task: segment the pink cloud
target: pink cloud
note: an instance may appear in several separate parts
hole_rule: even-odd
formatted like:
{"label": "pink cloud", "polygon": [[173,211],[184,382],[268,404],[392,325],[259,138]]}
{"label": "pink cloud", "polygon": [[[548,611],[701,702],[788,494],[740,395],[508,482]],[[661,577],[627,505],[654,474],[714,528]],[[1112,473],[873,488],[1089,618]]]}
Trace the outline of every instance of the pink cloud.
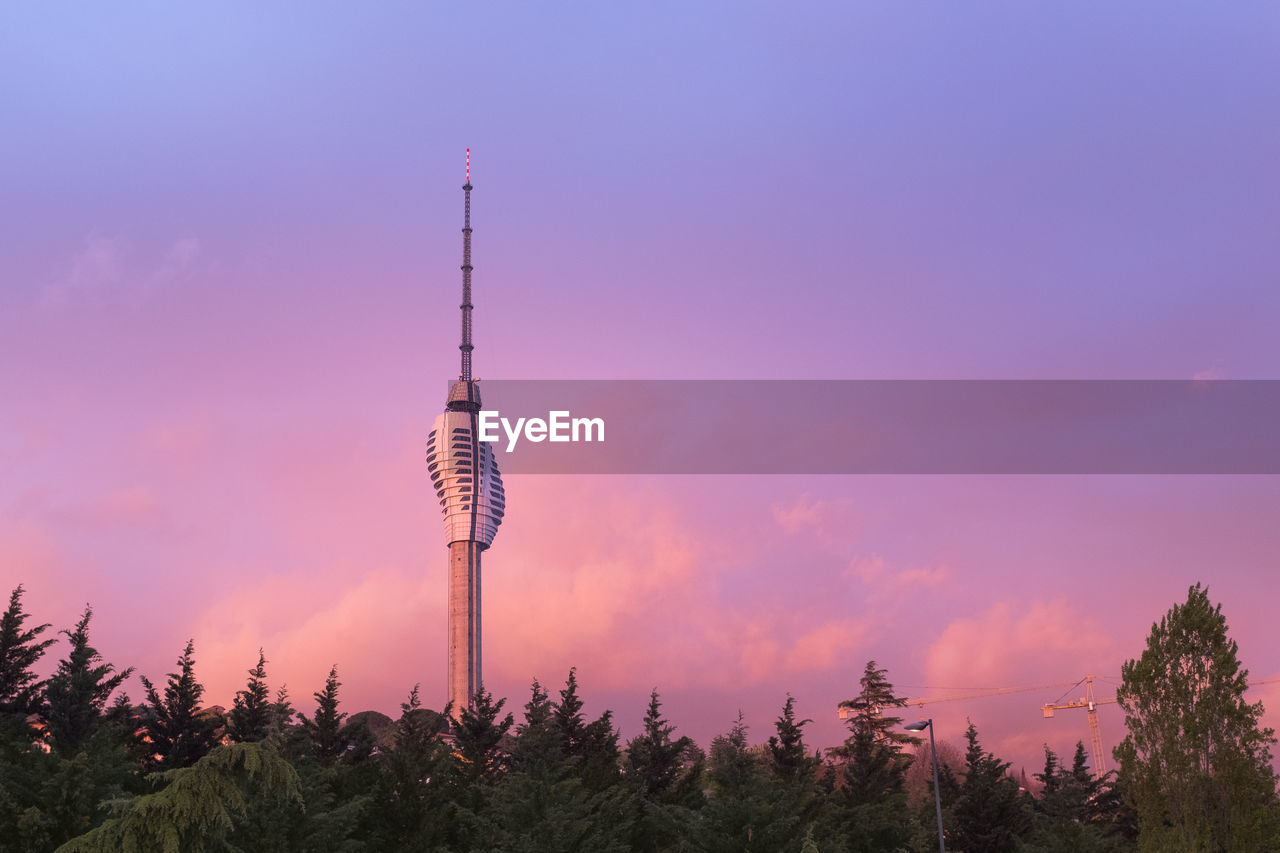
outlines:
{"label": "pink cloud", "polygon": [[851,650],[856,649],[868,636],[867,625],[849,620],[837,620],[822,625],[800,636],[794,643],[786,659],[787,669],[793,672],[828,669],[848,658]]}
{"label": "pink cloud", "polygon": [[1107,631],[1096,621],[1080,613],[1064,600],[1036,602],[1020,609],[1007,601],[998,602],[978,616],[954,620],[926,652],[926,673],[929,681],[936,684],[1029,685],[1052,680],[1047,674],[1083,674],[1093,666],[1118,659]]}
{"label": "pink cloud", "polygon": [[842,534],[848,534],[851,526],[848,516],[852,507],[851,501],[840,499],[834,500],[812,499],[807,494],[787,504],[775,504],[773,508],[773,518],[787,534],[811,533],[822,536],[837,529]]}

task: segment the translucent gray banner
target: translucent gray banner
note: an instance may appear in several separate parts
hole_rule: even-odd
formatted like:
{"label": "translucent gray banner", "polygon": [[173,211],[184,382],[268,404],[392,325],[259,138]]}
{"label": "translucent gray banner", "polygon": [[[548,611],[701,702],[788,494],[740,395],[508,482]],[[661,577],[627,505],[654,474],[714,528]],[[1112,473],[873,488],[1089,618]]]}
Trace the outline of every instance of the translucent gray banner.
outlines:
{"label": "translucent gray banner", "polygon": [[673,381],[669,380],[553,381],[484,380],[480,385],[483,398],[482,428],[486,423],[503,474],[1280,474],[1280,381],[837,381],[817,380]]}

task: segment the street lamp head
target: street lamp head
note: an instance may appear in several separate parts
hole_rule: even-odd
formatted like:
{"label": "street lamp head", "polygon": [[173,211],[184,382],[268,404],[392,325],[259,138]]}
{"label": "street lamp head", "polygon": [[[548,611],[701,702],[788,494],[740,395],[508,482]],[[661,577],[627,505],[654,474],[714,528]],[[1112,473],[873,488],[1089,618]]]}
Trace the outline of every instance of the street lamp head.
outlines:
{"label": "street lamp head", "polygon": [[932,719],[920,721],[906,725],[904,728],[908,731],[918,732],[930,727],[932,723]]}

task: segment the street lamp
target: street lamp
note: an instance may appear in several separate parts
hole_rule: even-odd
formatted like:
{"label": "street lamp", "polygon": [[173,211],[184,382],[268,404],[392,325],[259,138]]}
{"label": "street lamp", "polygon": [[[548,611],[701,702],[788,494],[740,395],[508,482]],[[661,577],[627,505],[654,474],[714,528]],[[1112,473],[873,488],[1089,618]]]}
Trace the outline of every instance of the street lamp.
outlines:
{"label": "street lamp", "polygon": [[930,734],[930,741],[934,782],[935,803],[937,816],[939,845],[940,853],[946,853],[945,848],[940,797],[940,792],[936,746],[934,740],[933,720],[929,719],[905,725],[905,729],[914,732],[919,732],[928,727]]}

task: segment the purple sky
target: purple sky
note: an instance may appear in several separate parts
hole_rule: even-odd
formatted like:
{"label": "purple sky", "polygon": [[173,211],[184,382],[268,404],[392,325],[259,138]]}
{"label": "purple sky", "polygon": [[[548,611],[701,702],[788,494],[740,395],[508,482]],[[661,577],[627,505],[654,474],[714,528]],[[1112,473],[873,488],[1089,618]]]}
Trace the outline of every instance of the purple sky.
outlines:
{"label": "purple sky", "polygon": [[[92,601],[98,647],[114,662],[160,678],[192,635],[210,700],[227,705],[261,644],[302,707],[336,660],[349,705],[391,711],[418,680],[426,697],[444,695],[445,545],[422,457],[426,432],[455,370],[463,149],[473,149],[477,375],[494,378],[1278,378],[1280,295],[1280,9],[1266,2],[1201,7],[1157,4],[903,6],[891,4],[508,4],[464,9],[314,4],[304,13],[220,3],[215,11],[142,4],[60,11],[36,3],[0,9],[0,583],[25,583],[35,617],[64,628]],[[673,721],[705,744],[743,708],[754,739],[763,739],[789,690],[822,746],[841,738],[834,712],[871,656],[913,697],[940,687],[1040,685],[1118,673],[1156,619],[1197,579],[1209,583],[1256,678],[1280,675],[1269,612],[1280,554],[1280,483],[1269,477],[777,477],[510,477],[508,518],[486,560],[486,684],[522,705],[532,676],[557,685],[576,663],[590,710],[614,707],[625,737],[635,734],[649,688],[658,685]],[[940,736],[957,741],[967,713],[1004,757],[1032,765],[1044,741],[1064,752],[1087,733],[1083,717],[1042,721],[1037,706],[1062,690],[936,706]],[[1102,718],[1108,748],[1122,731],[1113,706]],[[1280,709],[1274,684],[1254,694]]]}

